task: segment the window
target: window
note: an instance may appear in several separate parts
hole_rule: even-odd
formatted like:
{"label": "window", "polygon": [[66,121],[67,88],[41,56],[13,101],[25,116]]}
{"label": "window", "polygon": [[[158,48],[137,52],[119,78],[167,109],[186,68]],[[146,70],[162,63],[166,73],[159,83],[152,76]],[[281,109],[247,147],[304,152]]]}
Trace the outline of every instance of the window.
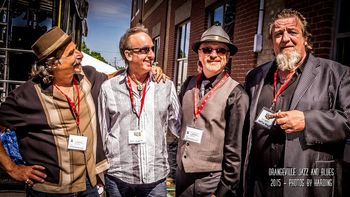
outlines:
{"label": "window", "polygon": [[209,10],[208,24],[208,28],[209,27],[215,24],[220,25],[221,25],[231,38],[233,36],[235,13],[234,1],[233,0],[229,0],[225,2],[214,6]]}
{"label": "window", "polygon": [[223,7],[225,6],[221,5],[210,12],[210,17],[209,26],[211,26],[215,24],[220,25],[222,26],[223,22]]}
{"label": "window", "polygon": [[178,26],[177,33],[176,63],[174,80],[175,78],[176,82],[176,87],[178,91],[185,80],[187,76],[188,58],[189,49],[190,29],[190,22],[185,22],[185,23]]}
{"label": "window", "polygon": [[158,37],[154,38],[153,42],[154,44],[154,51],[155,55],[154,64],[158,64],[159,62],[159,57],[160,41],[160,36],[156,36]]}
{"label": "window", "polygon": [[335,60],[345,65],[350,66],[350,55],[349,57],[350,51],[350,23],[346,22],[350,16],[350,12],[348,11],[350,8],[348,1],[344,0],[339,0],[338,3],[338,8],[337,25],[335,37],[335,52],[334,57],[335,55]]}

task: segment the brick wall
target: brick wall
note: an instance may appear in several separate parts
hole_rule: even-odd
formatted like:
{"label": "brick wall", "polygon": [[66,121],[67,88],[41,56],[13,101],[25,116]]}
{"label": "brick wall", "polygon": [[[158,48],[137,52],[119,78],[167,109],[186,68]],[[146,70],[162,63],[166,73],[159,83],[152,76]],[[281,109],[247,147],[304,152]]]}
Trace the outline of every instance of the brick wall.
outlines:
{"label": "brick wall", "polygon": [[[171,2],[171,6],[170,21],[170,26],[168,34],[169,34],[169,38],[168,43],[169,43],[168,50],[168,55],[167,68],[165,71],[166,74],[172,78],[173,78],[175,70],[176,60],[176,41],[177,31],[176,33],[177,28],[177,24],[175,24],[175,10],[183,5],[188,0],[170,0]],[[191,21],[191,30],[192,28],[192,19]]]}
{"label": "brick wall", "polygon": [[[156,36],[160,36],[160,41],[159,58],[159,62],[160,66],[162,66],[164,58],[165,39],[166,29],[167,4],[167,0],[162,1],[158,6],[154,7],[155,3],[152,3],[152,0],[149,0],[145,5],[143,14],[144,14],[144,19],[143,24],[147,27],[149,31],[149,35],[154,39]],[[156,26],[158,24],[160,24],[160,30],[159,34],[157,33],[152,32],[152,28]],[[150,10],[153,10],[152,14],[148,14]],[[145,16],[147,14],[149,15]],[[154,36],[151,35],[156,35]]]}
{"label": "brick wall", "polygon": [[200,38],[202,34],[207,28],[207,22],[205,13],[205,5],[204,0],[192,0],[191,21],[190,41],[190,45],[188,63],[188,75],[193,75],[197,73],[197,68],[198,54],[193,51],[192,48],[192,44],[197,41],[201,39]]}
{"label": "brick wall", "polygon": [[[289,7],[299,10],[308,20],[313,37],[312,41],[315,55],[321,57],[328,58],[332,58],[333,29],[335,29],[336,1],[330,0],[310,0],[306,1],[292,0],[269,0],[265,1],[265,7],[263,33],[264,38],[263,45],[263,51],[259,53],[253,53],[254,36],[257,30],[259,9],[259,0],[235,0],[236,4],[236,12],[234,32],[232,40],[238,48],[238,53],[232,58],[232,77],[243,84],[246,72],[258,65],[272,59],[273,57],[270,40],[268,38],[267,25],[272,15],[284,7]],[[194,42],[200,39],[201,34],[204,32],[207,26],[207,20],[205,4],[211,2],[204,0],[163,0],[161,4],[142,22],[150,29],[159,22],[161,22],[160,33],[161,38],[160,59],[160,65],[166,65],[164,72],[169,76],[173,78],[176,61],[176,48],[177,25],[174,20],[175,16],[175,10],[189,1],[191,1],[191,16],[190,45]],[[188,75],[192,75],[196,73],[196,63],[199,56],[190,49],[188,61]],[[153,8],[158,0],[149,0],[144,6],[143,15]],[[169,29],[167,30],[167,8],[171,8],[169,23]],[[132,24],[139,20],[140,16],[137,16],[136,20],[132,21]],[[165,56],[164,50],[168,51],[166,59]],[[169,44],[165,50],[165,42]],[[168,30],[169,38],[165,37]],[[210,1],[213,3],[217,3],[218,1]]]}
{"label": "brick wall", "polygon": [[254,36],[257,30],[258,17],[259,11],[259,1],[255,0],[247,0],[245,1],[237,1],[236,6],[236,14],[234,31],[233,42],[238,48],[238,52],[233,56],[231,76],[239,82],[243,83],[245,79],[246,74],[248,71],[256,66],[257,59],[257,55],[253,52]]}
{"label": "brick wall", "polygon": [[303,14],[306,18],[310,25],[310,29],[313,36],[312,41],[314,54],[319,57],[328,58],[332,58],[332,32],[335,28],[336,22],[336,1],[332,0],[313,0],[305,1],[291,0],[287,0],[286,7],[288,7],[296,9]]}

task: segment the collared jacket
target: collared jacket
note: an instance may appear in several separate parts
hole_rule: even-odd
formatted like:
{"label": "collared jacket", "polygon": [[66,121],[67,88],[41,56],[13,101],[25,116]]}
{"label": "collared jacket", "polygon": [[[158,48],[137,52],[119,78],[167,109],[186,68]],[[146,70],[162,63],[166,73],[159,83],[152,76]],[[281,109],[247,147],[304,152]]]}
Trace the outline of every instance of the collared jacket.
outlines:
{"label": "collared jacket", "polygon": [[[289,110],[298,110],[303,112],[305,117],[305,129],[301,132],[286,134],[284,156],[284,168],[295,168],[297,175],[293,176],[283,176],[281,181],[283,189],[284,197],[297,197],[341,196],[342,182],[342,158],[345,140],[350,134],[350,68],[333,61],[321,58],[317,58],[310,54],[309,55],[294,93]],[[246,197],[248,192],[252,190],[250,176],[250,162],[254,122],[257,114],[256,108],[265,78],[274,62],[269,62],[254,69],[247,75],[246,82],[246,90],[250,97],[249,128],[249,132],[247,146],[247,152],[244,165],[244,192]],[[293,186],[289,181],[295,179],[303,179],[306,185]],[[332,183],[328,186],[322,186],[320,181],[326,181],[320,179],[327,179],[327,184]],[[307,176],[300,175],[299,174],[303,169],[307,169]],[[312,180],[313,185],[307,186],[307,179]],[[326,172],[332,172],[325,176],[321,176],[321,171]],[[315,169],[319,169],[319,174],[315,173]]]}

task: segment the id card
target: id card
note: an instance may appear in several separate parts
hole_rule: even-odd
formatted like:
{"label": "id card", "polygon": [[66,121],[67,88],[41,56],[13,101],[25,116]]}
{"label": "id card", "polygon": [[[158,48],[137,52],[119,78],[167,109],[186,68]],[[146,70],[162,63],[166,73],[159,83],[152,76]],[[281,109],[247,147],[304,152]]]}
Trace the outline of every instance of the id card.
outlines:
{"label": "id card", "polygon": [[138,144],[147,142],[145,140],[144,132],[141,130],[130,130],[128,134],[128,140],[129,144]]}
{"label": "id card", "polygon": [[87,137],[85,136],[69,135],[68,149],[71,150],[75,150],[84,151],[86,150],[87,142]]}
{"label": "id card", "polygon": [[270,118],[270,115],[275,114],[273,113],[276,113],[271,110],[265,107],[263,107],[255,121],[258,124],[268,129],[271,129],[272,125],[273,126],[275,119],[276,118]]}
{"label": "id card", "polygon": [[189,127],[187,127],[186,130],[185,137],[184,135],[184,140],[197,143],[200,144],[201,142],[202,137],[203,133],[203,130],[195,128]]}

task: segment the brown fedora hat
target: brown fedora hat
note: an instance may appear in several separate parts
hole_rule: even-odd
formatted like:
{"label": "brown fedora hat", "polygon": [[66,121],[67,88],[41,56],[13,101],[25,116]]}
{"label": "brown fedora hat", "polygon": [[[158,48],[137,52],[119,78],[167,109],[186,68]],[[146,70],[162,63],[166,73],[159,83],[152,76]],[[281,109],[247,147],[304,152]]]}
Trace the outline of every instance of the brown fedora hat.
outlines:
{"label": "brown fedora hat", "polygon": [[37,40],[31,47],[37,57],[39,62],[51,55],[57,50],[69,43],[72,39],[72,37],[67,34],[61,29],[58,27],[54,27],[48,31],[38,38]]}
{"label": "brown fedora hat", "polygon": [[234,55],[237,51],[237,47],[231,42],[229,37],[227,33],[224,31],[222,27],[217,25],[213,25],[202,34],[200,41],[196,41],[192,46],[193,51],[197,53],[200,46],[203,42],[218,42],[225,43],[228,47],[230,51],[230,55]]}

